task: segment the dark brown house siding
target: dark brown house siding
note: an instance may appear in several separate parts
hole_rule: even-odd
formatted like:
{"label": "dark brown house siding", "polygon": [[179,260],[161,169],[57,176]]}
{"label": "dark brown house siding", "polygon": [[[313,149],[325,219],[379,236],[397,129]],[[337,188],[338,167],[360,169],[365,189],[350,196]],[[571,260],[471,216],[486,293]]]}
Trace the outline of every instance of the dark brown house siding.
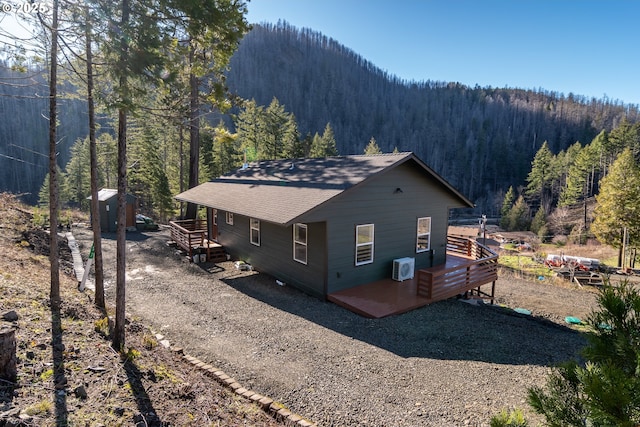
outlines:
{"label": "dark brown house siding", "polygon": [[242,215],[234,214],[234,225],[226,224],[226,212],[218,210],[218,240],[233,258],[245,261],[250,264],[258,271],[266,273],[283,282],[315,296],[325,297],[326,243],[326,224],[322,222],[308,224],[307,265],[303,264],[293,259],[293,226],[286,227],[264,221],[260,221],[260,246],[253,245],[250,241],[250,218]]}

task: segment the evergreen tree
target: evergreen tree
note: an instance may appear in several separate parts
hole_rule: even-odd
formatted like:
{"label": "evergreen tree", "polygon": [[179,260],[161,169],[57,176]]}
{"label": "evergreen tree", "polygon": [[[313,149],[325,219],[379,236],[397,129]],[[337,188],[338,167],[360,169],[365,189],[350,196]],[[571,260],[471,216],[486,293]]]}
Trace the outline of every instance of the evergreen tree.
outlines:
{"label": "evergreen tree", "polygon": [[338,154],[336,143],[333,130],[328,122],[321,137],[316,133],[313,139],[309,156],[313,158],[321,158],[333,156],[337,156]]}
{"label": "evergreen tree", "polygon": [[271,103],[265,110],[264,118],[265,122],[264,129],[264,138],[259,155],[260,159],[279,159],[287,157],[291,152],[291,148],[296,145],[296,140],[299,138],[295,119],[292,113],[287,113],[284,106],[274,97]]}
{"label": "evergreen tree", "polygon": [[[174,43],[174,47],[185,46],[186,52],[182,59],[187,59],[188,79],[188,89],[183,94],[188,96],[187,120],[189,131],[189,189],[198,186],[202,175],[199,170],[201,157],[200,148],[200,127],[201,123],[202,87],[206,88],[206,101],[219,110],[224,111],[229,108],[229,98],[224,81],[230,59],[249,27],[245,17],[247,11],[245,2],[234,0],[165,0],[171,18],[179,17],[183,18],[176,26],[177,34],[184,34],[187,43]],[[196,218],[197,206],[192,203],[187,203],[186,218]]]}
{"label": "evergreen tree", "polygon": [[324,157],[338,156],[339,154],[337,147],[337,144],[335,139],[335,135],[333,129],[329,123],[327,123],[323,132],[322,137],[322,144],[324,148]]}
{"label": "evergreen tree", "polygon": [[621,246],[622,229],[627,227],[631,246],[637,246],[640,241],[640,170],[630,148],[626,148],[613,163],[607,176],[602,179],[599,193],[596,197],[595,219],[590,228],[599,241],[617,248]]}
{"label": "evergreen tree", "polygon": [[89,204],[87,198],[91,192],[91,185],[89,147],[89,139],[78,139],[71,149],[71,158],[65,168],[64,177],[60,186],[60,198],[62,203],[71,202],[81,209],[86,210]]}
{"label": "evergreen tree", "polygon": [[515,200],[515,194],[514,190],[512,186],[510,186],[507,192],[504,197],[502,205],[500,212],[501,217],[500,218],[500,226],[505,230],[509,228],[509,220],[508,216],[514,204]]}
{"label": "evergreen tree", "polygon": [[[38,206],[42,208],[49,208],[49,185],[50,187],[49,178],[49,174],[47,173],[44,179],[38,194]],[[59,179],[59,184],[62,188],[64,185],[64,175],[61,169],[60,170],[59,166],[57,171]],[[60,205],[60,198],[58,202]],[[60,209],[60,206],[57,208]]]}
{"label": "evergreen tree", "polygon": [[637,160],[640,149],[640,125],[631,123],[624,118],[618,126],[611,130],[606,141],[605,151],[606,149],[608,163],[612,164],[620,153],[626,148],[629,148]]}
{"label": "evergreen tree", "polygon": [[544,227],[545,229],[546,221],[546,215],[544,209],[540,206],[534,217],[531,223],[531,228],[530,226],[531,231],[537,235],[539,235],[539,233]]}
{"label": "evergreen tree", "polygon": [[598,310],[592,313],[586,322],[590,330],[587,335],[589,344],[582,352],[587,361],[584,365],[572,360],[558,368],[549,376],[546,388],[536,387],[529,389],[528,401],[537,413],[544,415],[548,426],[600,427],[611,426],[634,427],[640,424],[640,293],[626,281],[616,287],[608,286],[603,287],[598,296]]}
{"label": "evergreen tree", "polygon": [[117,161],[117,142],[110,133],[105,132],[97,136],[97,152],[99,172],[98,177],[98,187],[113,188],[116,186]]}
{"label": "evergreen tree", "polygon": [[231,134],[226,128],[222,122],[216,127],[212,131],[213,148],[211,170],[212,174],[211,177],[215,178],[225,174],[240,166],[243,162],[240,145],[238,141],[238,134]]}
{"label": "evergreen tree", "polygon": [[[218,80],[209,86],[208,99],[218,107],[226,97],[222,76],[227,67],[229,61],[248,25],[244,17],[247,8],[243,1],[227,0],[165,0],[157,2],[145,2],[137,0],[123,0],[118,3],[99,1],[103,14],[113,19],[107,27],[106,36],[111,42],[102,44],[108,58],[112,60],[109,69],[113,82],[111,104],[118,112],[118,213],[116,270],[116,314],[112,345],[119,352],[124,346],[125,284],[125,231],[126,217],[125,202],[127,183],[127,117],[147,101],[145,95],[151,90],[157,88],[168,70],[173,72],[175,63],[183,63],[186,58],[177,38],[186,35],[189,72],[186,115],[189,120],[190,156],[189,185],[193,187],[198,184],[200,99],[200,76],[206,75]],[[206,46],[211,54],[197,57],[205,58],[204,63],[196,62],[195,50],[201,46]],[[195,218],[195,205],[187,204],[187,217]]]}
{"label": "evergreen tree", "polygon": [[530,223],[530,215],[529,208],[524,199],[522,195],[518,197],[518,198],[513,206],[508,213],[507,218],[506,226],[507,231],[524,231],[529,229]]}
{"label": "evergreen tree", "polygon": [[596,145],[589,144],[580,151],[569,168],[566,180],[566,185],[560,194],[558,206],[570,206],[592,195],[593,188],[592,184],[596,174],[599,170],[598,162],[599,156]]}
{"label": "evergreen tree", "polygon": [[164,219],[171,213],[172,205],[172,197],[162,160],[158,142],[161,138],[163,130],[161,127],[162,123],[151,118],[133,123],[130,127],[129,145],[132,160],[130,165],[129,178],[129,186],[132,192],[138,196],[142,208],[149,214],[158,214]]}
{"label": "evergreen tree", "polygon": [[535,155],[531,165],[531,170],[527,178],[526,195],[539,201],[541,206],[548,207],[551,195],[551,188],[553,180],[556,175],[554,169],[556,165],[554,157],[549,148],[546,140]]}
{"label": "evergreen tree", "polygon": [[265,138],[265,126],[264,107],[257,105],[256,101],[252,99],[251,101],[247,101],[238,115],[234,117],[234,122],[237,134],[237,139],[245,155],[248,162],[254,161],[259,159],[259,154],[262,150],[262,143]]}
{"label": "evergreen tree", "polygon": [[556,157],[556,178],[552,184],[552,196],[554,201],[559,201],[565,191],[566,190],[571,169],[575,163],[576,159],[580,154],[583,148],[580,142],[576,142],[565,151],[561,151]]}
{"label": "evergreen tree", "polygon": [[305,146],[305,140],[300,138],[300,135],[294,114],[290,114],[289,122],[287,126],[289,129],[285,139],[285,145],[283,157],[292,159],[297,158],[303,158],[307,156],[309,150]]}
{"label": "evergreen tree", "polygon": [[320,137],[317,132],[312,136],[310,132],[308,132],[305,137],[301,140],[301,144],[304,154],[305,155],[301,156],[306,158],[311,157],[310,153],[311,153],[315,138],[320,138]]}
{"label": "evergreen tree", "polygon": [[199,182],[205,182],[215,178],[214,169],[214,162],[213,158],[214,154],[214,147],[213,132],[209,125],[203,125],[200,130],[201,131],[200,140],[200,155],[201,159],[200,163],[200,173]]}
{"label": "evergreen tree", "polygon": [[369,144],[365,147],[364,152],[365,155],[369,155],[380,154],[382,153],[382,151],[378,145],[374,137],[373,136],[370,140]]}

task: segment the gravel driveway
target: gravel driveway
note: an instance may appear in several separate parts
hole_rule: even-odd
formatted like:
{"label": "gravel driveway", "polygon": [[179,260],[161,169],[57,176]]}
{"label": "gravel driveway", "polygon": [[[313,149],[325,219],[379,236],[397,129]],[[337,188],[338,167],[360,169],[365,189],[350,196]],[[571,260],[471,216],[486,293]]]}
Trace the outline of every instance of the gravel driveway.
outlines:
{"label": "gravel driveway", "polygon": [[[189,263],[186,257],[167,245],[169,232],[130,233],[127,244],[127,314],[143,320],[187,352],[233,376],[243,385],[282,403],[291,410],[323,426],[487,426],[491,416],[506,408],[520,408],[530,413],[525,397],[529,386],[544,384],[550,366],[573,357],[585,343],[581,335],[561,324],[565,316],[584,316],[594,305],[594,292],[501,278],[497,285],[498,302],[531,310],[534,316],[524,316],[503,308],[472,305],[455,300],[443,301],[402,315],[379,319],[365,319],[338,306],[306,295],[292,288],[278,286],[272,277],[254,272],[236,272],[232,262],[198,265]],[[107,297],[113,302],[115,283],[115,236],[105,235],[103,240]],[[89,229],[78,228],[73,232],[88,252],[91,236]]]}

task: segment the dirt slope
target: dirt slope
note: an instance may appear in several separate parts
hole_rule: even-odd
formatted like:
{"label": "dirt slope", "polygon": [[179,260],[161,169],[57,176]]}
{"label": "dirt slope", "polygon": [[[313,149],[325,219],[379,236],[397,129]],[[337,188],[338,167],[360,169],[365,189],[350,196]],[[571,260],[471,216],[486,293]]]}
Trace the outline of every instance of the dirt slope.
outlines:
{"label": "dirt slope", "polygon": [[[78,293],[76,279],[62,272],[61,279],[62,309],[53,313],[48,302],[49,283],[48,236],[41,230],[32,230],[29,207],[19,205],[11,195],[0,193],[0,327],[14,329],[17,343],[17,378],[15,382],[0,381],[0,425],[24,426],[71,425],[94,426],[200,426],[209,425],[232,426],[272,426],[281,425],[257,406],[231,392],[181,358],[178,354],[160,345],[157,339],[141,321],[133,318],[127,326],[127,347],[123,356],[112,349],[105,334],[108,330],[100,312],[92,306],[90,293]],[[61,245],[64,272],[69,272],[68,249]]]}

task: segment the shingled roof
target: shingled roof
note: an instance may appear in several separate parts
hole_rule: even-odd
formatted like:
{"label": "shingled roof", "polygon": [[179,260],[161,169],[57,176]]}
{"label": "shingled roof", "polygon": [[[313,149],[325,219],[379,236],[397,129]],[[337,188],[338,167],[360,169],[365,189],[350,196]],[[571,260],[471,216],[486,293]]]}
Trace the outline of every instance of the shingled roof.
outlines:
{"label": "shingled roof", "polygon": [[340,194],[372,177],[409,160],[413,160],[423,168],[426,174],[434,178],[452,192],[465,204],[472,208],[473,204],[410,152],[394,154],[364,155],[343,156],[313,159],[277,160],[256,162],[234,172],[188,190],[175,196],[177,200],[206,206],[283,225],[291,225],[301,216]]}

